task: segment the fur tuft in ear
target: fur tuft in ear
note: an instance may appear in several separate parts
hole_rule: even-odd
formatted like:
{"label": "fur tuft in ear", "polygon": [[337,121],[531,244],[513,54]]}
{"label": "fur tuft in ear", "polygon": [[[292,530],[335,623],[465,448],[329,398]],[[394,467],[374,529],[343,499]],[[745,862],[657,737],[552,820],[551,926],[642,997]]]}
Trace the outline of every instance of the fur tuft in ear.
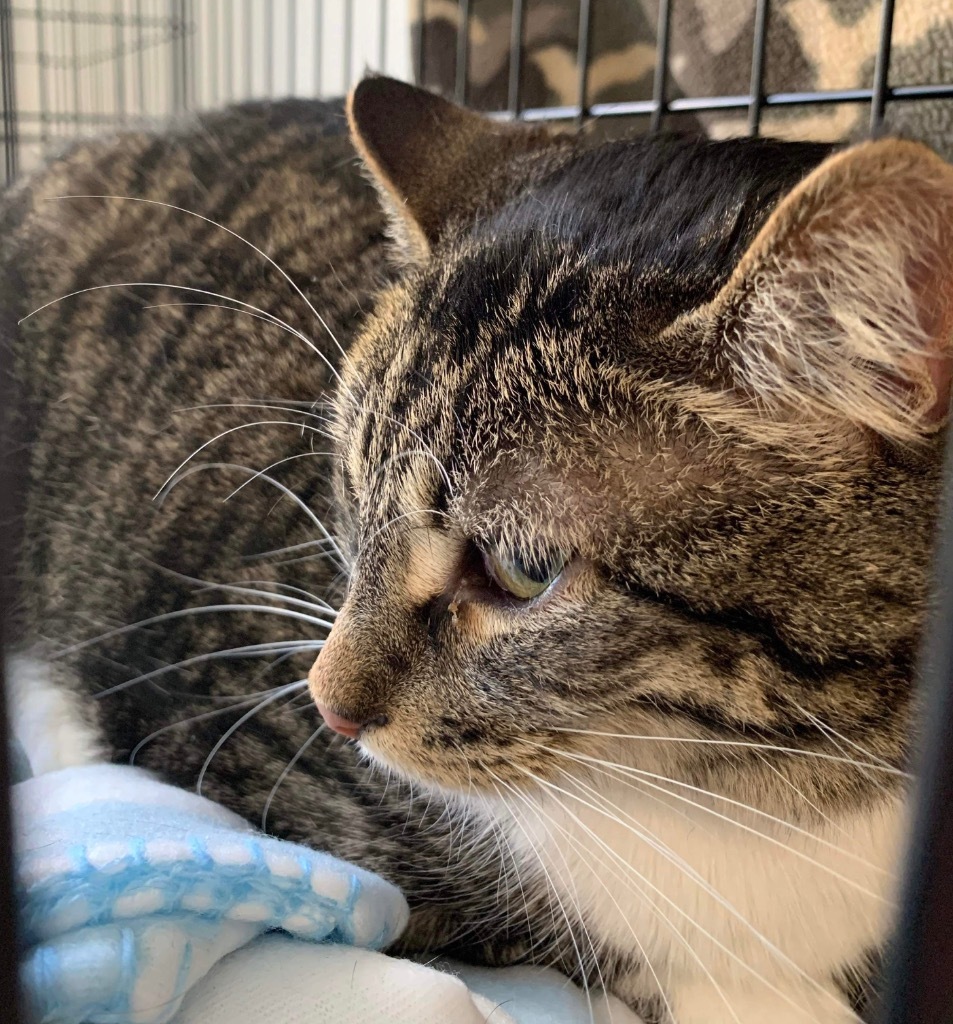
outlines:
{"label": "fur tuft in ear", "polygon": [[505,165],[516,156],[558,145],[557,138],[544,129],[502,123],[467,110],[426,91],[387,77],[370,77],[359,83],[348,98],[347,111],[352,139],[381,192],[392,219],[396,241],[413,263],[423,261],[451,223],[470,216],[503,197],[508,183]]}
{"label": "fur tuft in ear", "polygon": [[770,409],[801,417],[843,417],[897,440],[912,440],[940,427],[947,419],[953,370],[953,168],[921,144],[888,139],[861,144],[828,158],[781,202],[759,233],[713,305],[734,376]]}

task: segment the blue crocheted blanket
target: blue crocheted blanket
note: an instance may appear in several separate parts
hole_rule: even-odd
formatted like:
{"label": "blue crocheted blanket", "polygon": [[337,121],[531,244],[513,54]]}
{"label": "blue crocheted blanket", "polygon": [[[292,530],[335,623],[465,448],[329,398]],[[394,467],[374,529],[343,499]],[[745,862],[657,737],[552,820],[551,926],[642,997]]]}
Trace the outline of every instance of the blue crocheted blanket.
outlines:
{"label": "blue crocheted blanket", "polygon": [[93,765],[50,773],[14,785],[14,803],[18,826],[18,880],[22,896],[24,937],[29,950],[22,968],[25,987],[36,1020],[61,1024],[124,1022],[160,1024],[171,1019],[186,992],[220,959],[264,931],[279,929],[297,938],[380,948],[397,937],[408,917],[406,902],[397,889],[374,875],[321,853],[256,833],[240,818],[209,800],[158,782],[141,770],[115,765]]}

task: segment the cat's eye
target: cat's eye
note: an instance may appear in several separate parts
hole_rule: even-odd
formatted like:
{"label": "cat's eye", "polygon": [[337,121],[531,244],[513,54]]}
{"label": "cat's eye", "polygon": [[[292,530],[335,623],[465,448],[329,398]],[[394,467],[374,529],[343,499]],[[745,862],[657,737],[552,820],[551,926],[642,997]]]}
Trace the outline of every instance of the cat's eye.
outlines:
{"label": "cat's eye", "polygon": [[553,584],[563,571],[568,559],[564,553],[552,549],[519,551],[487,546],[482,552],[487,573],[500,588],[519,600],[528,600],[540,596]]}

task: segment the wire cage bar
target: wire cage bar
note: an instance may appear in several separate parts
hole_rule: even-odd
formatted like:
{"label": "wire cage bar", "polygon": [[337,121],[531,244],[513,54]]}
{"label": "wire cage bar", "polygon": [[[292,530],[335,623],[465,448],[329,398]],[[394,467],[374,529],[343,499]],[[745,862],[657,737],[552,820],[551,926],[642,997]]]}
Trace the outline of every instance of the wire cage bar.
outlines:
{"label": "wire cage bar", "polygon": [[368,68],[408,79],[413,77],[407,0],[76,0],[0,0],[0,35],[3,171],[7,183],[77,137],[119,129],[148,127],[185,113],[255,98],[342,95]]}
{"label": "wire cage bar", "polygon": [[953,433],[947,445],[945,495],[936,564],[937,595],[934,616],[922,657],[923,733],[919,755],[919,802],[915,811],[901,896],[901,910],[891,953],[880,1019],[883,1024],[939,1024],[953,1020],[953,931],[949,928],[953,906],[953,695]]}
{"label": "wire cage bar", "polygon": [[[9,183],[71,139],[89,133],[156,124],[187,112],[255,97],[341,95],[369,68],[428,85],[437,35],[429,18],[437,5],[423,0],[235,0],[0,0],[0,91],[4,179]],[[540,122],[574,122],[579,127],[633,118],[643,130],[656,132],[683,115],[740,115],[747,134],[762,132],[768,112],[799,109],[867,108],[867,131],[881,133],[890,108],[953,99],[953,81],[892,81],[896,15],[895,0],[879,0],[879,23],[870,83],[809,89],[780,85],[771,78],[771,0],[751,0],[754,17],[748,82],[729,94],[691,95],[673,88],[674,21],[679,0],[656,0],[652,22],[654,59],[648,91],[621,98],[596,98],[593,51],[603,5],[593,0],[577,0],[575,79],[564,101],[540,105],[527,99],[527,70],[533,7],[531,0],[511,0],[501,94],[490,108],[501,118]],[[953,952],[948,924],[953,914],[953,620],[953,446],[951,442],[943,541],[937,567],[941,595],[925,661],[929,729],[922,749],[921,796],[908,866],[903,908],[883,1002],[885,1023],[938,1024],[953,1019]],[[452,72],[441,84],[458,102],[469,102],[476,91],[474,25],[480,5],[472,0],[457,0]],[[13,1008],[14,924],[9,844],[1,843],[0,856],[0,979],[5,1007]],[[0,743],[0,825],[7,830],[9,817],[5,747]]]}

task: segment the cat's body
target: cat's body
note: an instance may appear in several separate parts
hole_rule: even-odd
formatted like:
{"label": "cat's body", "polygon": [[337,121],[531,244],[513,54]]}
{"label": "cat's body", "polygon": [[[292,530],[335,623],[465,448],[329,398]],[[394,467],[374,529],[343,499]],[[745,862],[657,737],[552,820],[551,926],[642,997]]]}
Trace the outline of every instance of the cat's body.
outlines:
{"label": "cat's body", "polygon": [[[404,246],[418,265],[399,278],[388,262],[384,216],[344,134],[340,108],[300,103],[227,112],[167,136],[85,144],[10,196],[2,222],[4,343],[15,342],[17,428],[29,445],[17,645],[48,666],[56,682],[88,694],[119,687],[91,703],[109,744],[121,760],[150,735],[135,760],[227,804],[277,834],[329,850],[397,881],[415,909],[408,946],[469,952],[495,962],[535,958],[608,985],[647,1015],[684,1024],[854,1019],[850,1007],[886,934],[903,823],[903,780],[913,655],[921,627],[940,443],[906,454],[845,428],[833,458],[828,430],[760,438],[720,391],[704,392],[732,360],[692,373],[695,353],[713,333],[698,311],[715,309],[774,205],[826,156],[821,147],[655,140],[596,147],[512,136],[495,170],[437,165],[430,190],[408,184]],[[471,539],[518,532],[522,523],[580,555],[525,613],[478,580]],[[251,716],[253,694],[304,677],[317,645],[163,667],[248,645],[323,640],[343,593],[340,558],[353,568],[346,604],[311,688],[320,702],[362,724],[366,749],[405,778],[370,769],[355,746],[317,730],[317,712],[287,689]],[[362,153],[389,191],[397,194],[386,124],[356,111]],[[121,195],[172,205],[224,224],[273,258],[303,290],[329,330],[264,256],[217,226],[164,205],[55,196]],[[659,398],[634,433],[625,428],[625,394]],[[156,618],[179,609],[244,603],[263,609]],[[14,322],[65,293],[122,282],[159,283],[86,292]],[[476,197],[450,214],[440,205],[462,180]],[[175,487],[162,489],[175,468],[209,439]],[[663,358],[631,336],[673,338]],[[344,537],[339,556],[307,508]],[[327,405],[338,369],[344,376],[333,415]],[[54,659],[57,652],[110,631],[112,635]],[[528,631],[507,641],[515,615]]]}

